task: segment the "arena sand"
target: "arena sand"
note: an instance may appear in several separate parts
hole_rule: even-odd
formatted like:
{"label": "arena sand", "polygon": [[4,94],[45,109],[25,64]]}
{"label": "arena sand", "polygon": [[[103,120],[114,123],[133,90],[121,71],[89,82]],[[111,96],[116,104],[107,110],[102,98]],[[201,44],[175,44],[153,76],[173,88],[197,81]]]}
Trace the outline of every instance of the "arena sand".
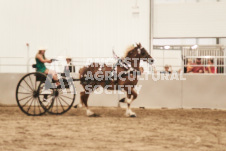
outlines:
{"label": "arena sand", "polygon": [[226,151],[226,111],[193,109],[194,110],[185,110],[179,109],[175,110],[161,109],[134,109],[138,116],[137,118],[129,118],[124,116],[125,109],[119,108],[91,108],[92,110],[101,115],[101,117],[91,118],[85,116],[85,109],[72,109],[64,115],[56,116],[47,114],[39,117],[34,117],[28,116],[21,112],[18,107],[0,107],[0,151],[74,151],[109,151],[113,150],[118,151],[195,151]]}

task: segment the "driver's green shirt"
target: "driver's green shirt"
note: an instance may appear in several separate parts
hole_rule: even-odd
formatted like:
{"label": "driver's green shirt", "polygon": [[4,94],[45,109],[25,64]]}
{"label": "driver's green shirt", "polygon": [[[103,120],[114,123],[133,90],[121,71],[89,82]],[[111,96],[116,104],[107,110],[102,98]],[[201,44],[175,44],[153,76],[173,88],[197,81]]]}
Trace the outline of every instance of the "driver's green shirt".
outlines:
{"label": "driver's green shirt", "polygon": [[42,62],[37,58],[35,58],[36,60],[36,64],[37,72],[41,72],[44,73],[46,69],[46,67],[44,63]]}

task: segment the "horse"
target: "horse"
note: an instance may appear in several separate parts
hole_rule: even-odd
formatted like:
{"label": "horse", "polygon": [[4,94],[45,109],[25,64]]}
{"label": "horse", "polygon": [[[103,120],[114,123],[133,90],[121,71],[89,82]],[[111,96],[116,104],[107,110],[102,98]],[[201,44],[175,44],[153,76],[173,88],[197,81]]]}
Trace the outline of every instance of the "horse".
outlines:
{"label": "horse", "polygon": [[122,85],[127,94],[127,98],[122,99],[121,102],[127,103],[126,116],[131,117],[136,117],[136,113],[133,112],[130,107],[133,101],[137,98],[137,94],[134,88],[138,82],[138,76],[140,73],[139,69],[141,60],[145,61],[150,64],[150,65],[154,63],[154,60],[147,51],[139,42],[137,44],[129,46],[126,51],[124,57],[120,58],[118,56],[117,63],[113,67],[105,64],[101,65],[100,63],[94,63],[94,62],[87,66],[82,67],[79,71],[79,77],[81,82],[80,82],[84,89],[84,91],[80,92],[80,107],[84,105],[86,108],[86,114],[91,117],[97,115],[89,109],[88,104],[88,100],[90,93],[91,93],[100,86],[109,90],[121,90]]}

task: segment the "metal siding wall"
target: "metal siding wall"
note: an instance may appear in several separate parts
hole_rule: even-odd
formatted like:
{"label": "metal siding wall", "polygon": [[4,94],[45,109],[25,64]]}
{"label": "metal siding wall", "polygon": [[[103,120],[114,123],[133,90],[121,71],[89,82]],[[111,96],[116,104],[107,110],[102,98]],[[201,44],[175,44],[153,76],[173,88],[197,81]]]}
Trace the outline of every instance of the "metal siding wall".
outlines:
{"label": "metal siding wall", "polygon": [[[47,47],[48,49],[46,56],[50,56],[69,55],[75,57],[112,57],[112,48],[114,45],[116,52],[121,56],[127,46],[135,42],[141,42],[148,50],[149,46],[149,15],[149,1],[145,0],[139,1],[138,4],[140,12],[138,16],[132,13],[132,8],[136,2],[129,0],[50,0],[0,0],[0,22],[1,26],[0,31],[0,48],[1,56],[19,56],[26,57],[27,51],[25,43],[30,42],[30,56],[34,56],[37,52],[37,49],[42,46]],[[26,59],[21,62],[26,64]]]}
{"label": "metal siding wall", "polygon": [[225,20],[226,16],[226,2],[221,2],[211,1],[213,2],[193,3],[181,3],[173,4],[175,3],[169,4],[155,4],[154,15],[155,13],[154,20],[154,37],[226,37],[226,28],[225,30],[226,22]]}

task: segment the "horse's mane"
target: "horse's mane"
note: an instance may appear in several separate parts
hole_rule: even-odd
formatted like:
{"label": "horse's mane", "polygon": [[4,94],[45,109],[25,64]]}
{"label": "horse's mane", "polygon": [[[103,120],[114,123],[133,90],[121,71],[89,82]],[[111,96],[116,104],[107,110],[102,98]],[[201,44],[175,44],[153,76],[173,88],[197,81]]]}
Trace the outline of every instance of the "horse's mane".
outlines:
{"label": "horse's mane", "polygon": [[129,45],[131,46],[128,46],[125,52],[124,57],[124,59],[127,55],[128,57],[128,53],[135,48],[134,45]]}

